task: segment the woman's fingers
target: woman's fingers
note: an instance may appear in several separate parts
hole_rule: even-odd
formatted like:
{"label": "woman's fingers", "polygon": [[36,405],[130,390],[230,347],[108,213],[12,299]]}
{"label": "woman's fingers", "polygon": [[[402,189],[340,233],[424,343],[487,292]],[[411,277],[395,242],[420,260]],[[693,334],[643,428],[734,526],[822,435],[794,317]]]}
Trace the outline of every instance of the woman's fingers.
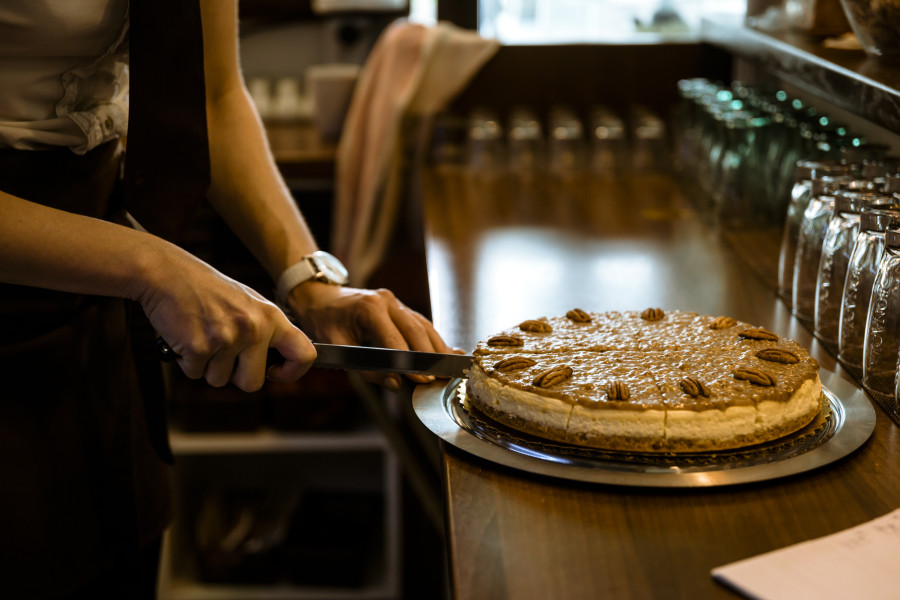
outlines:
{"label": "woman's fingers", "polygon": [[204,375],[205,380],[214,387],[223,387],[232,380],[236,362],[239,354],[236,349],[229,348],[221,351],[213,355],[206,364]]}
{"label": "woman's fingers", "polygon": [[[308,371],[316,357],[316,352],[310,340],[299,330],[288,324],[291,329],[281,335],[273,336],[269,353],[270,358],[265,373],[266,378],[272,381],[283,383],[294,382]],[[279,355],[273,362],[271,358],[273,351]]]}

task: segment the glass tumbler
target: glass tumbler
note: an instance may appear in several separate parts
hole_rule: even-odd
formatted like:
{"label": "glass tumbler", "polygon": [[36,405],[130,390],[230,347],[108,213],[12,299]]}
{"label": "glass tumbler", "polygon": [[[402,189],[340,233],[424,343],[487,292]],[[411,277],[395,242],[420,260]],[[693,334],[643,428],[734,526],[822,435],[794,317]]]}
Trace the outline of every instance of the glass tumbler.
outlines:
{"label": "glass tumbler", "polygon": [[885,248],[873,286],[869,310],[867,318],[863,355],[863,367],[862,382],[865,389],[873,398],[881,404],[889,403],[893,399],[897,369],[897,359],[900,348],[900,231],[888,230],[885,234]]}
{"label": "glass tumbler", "polygon": [[606,107],[599,106],[592,108],[590,137],[591,143],[591,169],[593,173],[601,175],[614,175],[623,173],[628,166],[627,161],[629,155],[626,125],[621,117]]}
{"label": "glass tumbler", "polygon": [[898,354],[898,361],[897,372],[895,376],[895,383],[893,401],[889,406],[885,407],[887,411],[894,419],[896,422],[900,416],[900,354]]}
{"label": "glass tumbler", "polygon": [[840,175],[850,175],[851,166],[838,161],[821,161],[803,160],[797,162],[796,180],[791,192],[782,234],[779,258],[778,277],[778,294],[789,303],[792,299],[793,273],[797,240],[804,213],[812,197],[812,180],[817,177]]}
{"label": "glass tumbler", "polygon": [[895,201],[900,201],[900,174],[889,174],[884,177],[883,190],[885,193],[893,195]]}
{"label": "glass tumbler", "polygon": [[523,107],[518,107],[512,110],[509,120],[507,139],[507,148],[509,167],[514,170],[528,170],[537,168],[542,162],[543,130],[539,119],[533,110]]}
{"label": "glass tumbler", "polygon": [[879,264],[883,254],[885,232],[890,228],[900,227],[900,206],[892,204],[877,204],[864,208],[860,218],[860,226],[850,257],[842,295],[839,332],[838,359],[845,369],[859,380],[862,375],[862,365],[866,323],[872,290]]}
{"label": "glass tumbler", "polygon": [[835,196],[834,212],[830,219],[824,236],[817,279],[814,313],[814,334],[827,349],[834,354],[838,348],[842,296],[850,258],[860,225],[860,214],[868,202],[875,203],[876,199],[884,199],[879,195],[872,195],[853,192],[840,191]]}
{"label": "glass tumbler", "polygon": [[804,212],[798,236],[793,273],[792,292],[792,313],[799,319],[805,322],[813,321],[814,316],[818,274],[823,243],[828,224],[834,211],[835,195],[842,185],[850,184],[851,177],[823,177],[813,180],[812,199]]}
{"label": "glass tumbler", "polygon": [[585,142],[584,129],[581,121],[575,112],[567,107],[557,106],[551,109],[549,117],[548,146],[548,159],[551,170],[556,171],[571,171],[580,169],[583,165],[585,150],[584,146]]}
{"label": "glass tumbler", "polygon": [[503,167],[505,163],[505,148],[502,125],[494,112],[487,109],[476,109],[469,115],[467,147],[467,164],[474,169],[498,169]]}

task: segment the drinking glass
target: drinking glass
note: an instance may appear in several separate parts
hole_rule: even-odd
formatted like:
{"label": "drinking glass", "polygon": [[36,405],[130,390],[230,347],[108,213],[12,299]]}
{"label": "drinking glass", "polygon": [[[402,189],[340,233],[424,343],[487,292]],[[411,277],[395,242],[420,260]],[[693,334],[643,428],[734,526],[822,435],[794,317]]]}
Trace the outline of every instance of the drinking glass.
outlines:
{"label": "drinking glass", "polygon": [[892,405],[886,407],[886,409],[896,422],[899,416],[900,418],[900,354],[898,354],[898,361],[897,372],[895,376],[895,385]]}
{"label": "drinking glass", "polygon": [[834,211],[835,193],[840,190],[842,185],[850,184],[853,178],[843,177],[824,177],[813,180],[812,199],[804,212],[798,236],[793,273],[792,292],[792,313],[799,319],[805,322],[813,321],[814,316],[818,274],[824,239],[828,224]]}
{"label": "drinking glass", "polygon": [[881,189],[885,193],[893,195],[895,201],[900,200],[900,174],[891,173],[884,176]]}
{"label": "drinking glass", "polygon": [[883,157],[874,159],[864,159],[862,167],[862,176],[869,179],[876,180],[884,177],[890,174],[896,174],[900,168],[900,159],[893,157]]}
{"label": "drinking glass", "polygon": [[862,383],[867,392],[879,403],[887,403],[892,400],[895,390],[898,351],[900,351],[900,231],[888,230],[885,234],[885,248],[874,282],[867,319],[863,355],[863,366]]}
{"label": "drinking glass", "polygon": [[900,204],[875,204],[864,209],[860,217],[860,228],[855,241],[847,269],[847,274],[842,295],[839,334],[838,359],[846,370],[859,380],[862,375],[863,349],[865,337],[865,329],[869,308],[873,285],[884,250],[885,232],[890,228],[900,227]]}
{"label": "drinking glass", "polygon": [[860,225],[860,214],[868,202],[875,203],[876,199],[885,199],[880,195],[868,195],[861,193],[841,191],[835,195],[834,211],[830,219],[824,236],[817,278],[814,312],[814,334],[830,352],[836,353],[838,348],[842,296],[851,255]]}
{"label": "drinking glass", "polygon": [[503,139],[503,128],[494,112],[487,109],[476,109],[469,116],[467,144],[467,161],[469,166],[475,169],[483,169],[490,170],[504,167],[505,145]]}
{"label": "drinking glass", "polygon": [[719,161],[714,196],[717,203],[719,223],[726,228],[737,228],[765,225],[770,218],[770,211],[766,210],[766,194],[760,183],[763,179],[759,176],[762,167],[755,149],[759,139],[770,125],[769,116],[762,116],[752,112],[743,110],[729,113],[724,120],[726,139]]}
{"label": "drinking glass", "polygon": [[522,107],[516,107],[510,114],[507,138],[507,149],[509,165],[512,170],[529,170],[537,168],[541,163],[543,139],[543,133],[540,121],[535,113],[530,109]]}
{"label": "drinking glass", "polygon": [[591,130],[590,134],[591,146],[591,169],[593,173],[600,175],[613,175],[620,174],[627,169],[628,146],[626,126],[621,117],[606,107],[598,106],[591,111]]}
{"label": "drinking glass", "polygon": [[812,180],[817,177],[844,175],[850,175],[851,167],[838,161],[812,161],[802,160],[797,162],[795,183],[792,189],[783,229],[779,258],[778,283],[778,294],[790,304],[792,300],[793,272],[797,242],[800,226],[803,220],[804,213],[812,198]]}
{"label": "drinking glass", "polygon": [[549,164],[552,171],[571,171],[580,169],[583,165],[585,152],[584,147],[584,130],[581,120],[572,110],[566,107],[558,106],[550,110],[548,138]]}
{"label": "drinking glass", "polygon": [[669,165],[669,152],[667,144],[667,130],[665,122],[659,115],[644,106],[638,105],[631,108],[631,113],[629,117],[629,124],[631,132],[631,169],[637,172],[655,172],[667,170]]}

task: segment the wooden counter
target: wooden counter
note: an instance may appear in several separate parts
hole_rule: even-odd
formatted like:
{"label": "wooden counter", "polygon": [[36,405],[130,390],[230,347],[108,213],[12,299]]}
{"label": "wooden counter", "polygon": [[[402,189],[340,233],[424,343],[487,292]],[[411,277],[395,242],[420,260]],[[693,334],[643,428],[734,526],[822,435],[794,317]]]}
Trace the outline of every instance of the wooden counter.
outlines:
{"label": "wooden counter", "polygon": [[[641,598],[733,598],[737,595],[713,581],[709,572],[716,566],[842,530],[884,514],[900,505],[900,430],[879,410],[875,434],[860,450],[835,464],[787,479],[722,488],[680,490],[605,486],[546,478],[504,468],[445,446],[443,466],[452,581],[455,597],[461,600]],[[562,313],[574,307],[598,311],[659,307],[728,315],[764,326],[810,347],[825,371],[841,370],[747,264],[700,218],[670,178],[651,174],[612,182],[581,175],[550,177],[466,172],[455,166],[429,168],[422,179],[433,317],[438,330],[453,344],[471,350],[478,339],[528,318]],[[759,255],[760,265],[772,265],[773,244],[755,243],[771,233],[742,232],[743,256]]]}

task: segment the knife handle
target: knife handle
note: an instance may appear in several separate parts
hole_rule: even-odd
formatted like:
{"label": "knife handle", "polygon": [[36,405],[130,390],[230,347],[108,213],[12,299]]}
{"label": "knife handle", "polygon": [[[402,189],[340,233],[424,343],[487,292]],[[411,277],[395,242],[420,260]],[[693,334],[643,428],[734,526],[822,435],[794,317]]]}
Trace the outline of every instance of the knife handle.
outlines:
{"label": "knife handle", "polygon": [[[162,337],[158,337],[156,341],[156,349],[159,359],[163,362],[172,362],[181,357],[176,353]],[[269,348],[267,355],[266,364],[267,368],[274,365],[283,364],[286,359],[274,348]]]}

